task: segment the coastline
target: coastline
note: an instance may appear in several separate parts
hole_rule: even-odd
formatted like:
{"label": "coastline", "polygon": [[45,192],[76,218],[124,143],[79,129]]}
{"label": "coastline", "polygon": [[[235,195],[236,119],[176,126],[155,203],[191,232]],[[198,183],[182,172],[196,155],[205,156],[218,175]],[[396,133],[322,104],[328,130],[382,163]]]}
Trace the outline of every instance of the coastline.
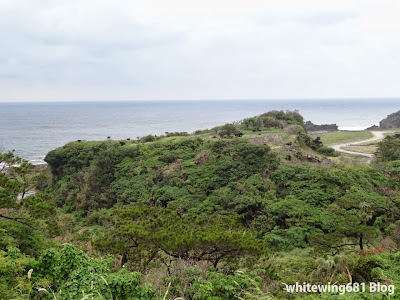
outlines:
{"label": "coastline", "polygon": [[[214,127],[252,117],[273,110],[298,110],[303,116],[305,120],[309,120],[316,124],[327,124],[336,123],[340,130],[362,130],[378,123],[389,114],[400,109],[398,99],[381,101],[364,99],[354,99],[346,101],[341,101],[332,99],[306,100],[295,101],[261,100],[256,101],[246,100],[240,100],[232,102],[224,101],[198,101],[192,102],[178,101],[156,102],[158,101],[142,102],[106,103],[99,102],[85,103],[60,103],[56,105],[45,103],[33,103],[0,105],[0,144],[6,150],[16,149],[16,155],[25,159],[34,164],[43,164],[44,155],[50,151],[76,140],[96,141],[103,140],[110,136],[114,140],[134,139],[148,135],[162,135],[166,132],[178,132],[185,131],[189,133],[199,130],[210,129]],[[20,120],[17,125],[14,120]]]}
{"label": "coastline", "polygon": [[[34,166],[33,170],[36,171],[42,171],[46,168],[48,164],[47,163],[43,161],[42,163],[33,163],[30,161],[28,161],[28,162],[33,164]],[[7,173],[10,167],[8,166],[6,166],[3,170],[4,163],[0,163],[0,169],[2,173]],[[14,166],[16,166],[15,164]]]}

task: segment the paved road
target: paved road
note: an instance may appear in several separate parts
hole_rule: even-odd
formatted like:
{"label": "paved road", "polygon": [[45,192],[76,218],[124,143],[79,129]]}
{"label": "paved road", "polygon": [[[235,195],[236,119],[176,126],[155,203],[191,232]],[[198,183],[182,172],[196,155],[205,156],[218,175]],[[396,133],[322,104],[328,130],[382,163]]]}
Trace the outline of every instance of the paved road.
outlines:
{"label": "paved road", "polygon": [[344,147],[348,147],[354,145],[362,144],[364,143],[376,141],[384,138],[384,134],[388,132],[386,131],[372,131],[372,133],[374,136],[374,137],[367,139],[355,142],[348,143],[331,146],[331,147],[340,152],[358,155],[364,156],[370,158],[371,158],[375,155],[374,154],[364,153],[360,153],[358,152],[348,151],[340,148]]}

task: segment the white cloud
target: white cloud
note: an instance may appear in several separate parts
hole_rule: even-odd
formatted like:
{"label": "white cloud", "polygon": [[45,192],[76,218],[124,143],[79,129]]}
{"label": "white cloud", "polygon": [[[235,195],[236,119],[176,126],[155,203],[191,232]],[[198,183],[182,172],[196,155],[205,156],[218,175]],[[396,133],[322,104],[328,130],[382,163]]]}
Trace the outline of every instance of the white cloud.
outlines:
{"label": "white cloud", "polygon": [[211,98],[264,98],[355,97],[399,96],[400,88],[396,81],[400,62],[400,42],[397,38],[400,24],[397,14],[400,9],[400,2],[393,0],[337,0],[333,1],[309,0],[262,1],[258,0],[213,0],[193,1],[177,0],[115,1],[89,0],[0,0],[0,77],[1,101],[61,100],[178,99]]}

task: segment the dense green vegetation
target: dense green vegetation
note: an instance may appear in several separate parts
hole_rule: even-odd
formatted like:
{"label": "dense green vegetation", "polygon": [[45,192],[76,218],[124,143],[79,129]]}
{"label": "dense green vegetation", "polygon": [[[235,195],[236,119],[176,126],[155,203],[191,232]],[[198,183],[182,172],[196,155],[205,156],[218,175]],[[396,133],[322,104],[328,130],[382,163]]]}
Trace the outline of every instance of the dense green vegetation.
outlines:
{"label": "dense green vegetation", "polygon": [[[149,136],[133,141],[125,141],[73,142],[49,152],[46,158],[48,169],[41,173],[10,153],[1,154],[0,161],[6,165],[0,176],[0,299],[283,299],[305,298],[310,299],[398,299],[400,295],[362,293],[345,295],[292,293],[283,290],[283,283],[339,284],[379,282],[398,286],[400,282],[400,135],[389,136],[378,144],[378,154],[371,165],[350,165],[331,162],[322,155],[336,155],[317,138],[311,138],[305,131],[302,117],[296,112],[274,112],[189,135],[185,133],[169,133],[164,136]],[[248,132],[279,130],[290,138],[281,146],[273,147],[247,139]],[[26,194],[33,186],[38,192],[34,195]]]}

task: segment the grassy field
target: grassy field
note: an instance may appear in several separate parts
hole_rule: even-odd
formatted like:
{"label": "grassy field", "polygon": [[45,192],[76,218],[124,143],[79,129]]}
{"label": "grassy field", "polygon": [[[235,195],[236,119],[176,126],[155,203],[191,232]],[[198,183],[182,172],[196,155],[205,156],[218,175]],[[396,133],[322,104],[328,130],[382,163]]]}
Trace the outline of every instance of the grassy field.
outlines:
{"label": "grassy field", "polygon": [[268,133],[277,133],[282,132],[282,129],[278,128],[269,128],[267,129],[262,129],[264,130],[254,132],[250,130],[240,130],[243,134],[243,136],[253,136],[260,135]]}
{"label": "grassy field", "polygon": [[331,145],[344,143],[358,141],[370,138],[374,137],[373,136],[373,134],[369,131],[340,131],[336,132],[333,132],[322,135],[321,138],[322,142],[326,145]]}
{"label": "grassy field", "polygon": [[395,134],[399,134],[400,132],[398,131],[394,131],[396,132],[390,132],[384,133],[384,136],[390,136]]}
{"label": "grassy field", "polygon": [[360,153],[365,153],[372,154],[376,152],[377,148],[376,146],[370,145],[369,146],[365,146],[349,147],[342,147],[343,150],[345,150]]}

